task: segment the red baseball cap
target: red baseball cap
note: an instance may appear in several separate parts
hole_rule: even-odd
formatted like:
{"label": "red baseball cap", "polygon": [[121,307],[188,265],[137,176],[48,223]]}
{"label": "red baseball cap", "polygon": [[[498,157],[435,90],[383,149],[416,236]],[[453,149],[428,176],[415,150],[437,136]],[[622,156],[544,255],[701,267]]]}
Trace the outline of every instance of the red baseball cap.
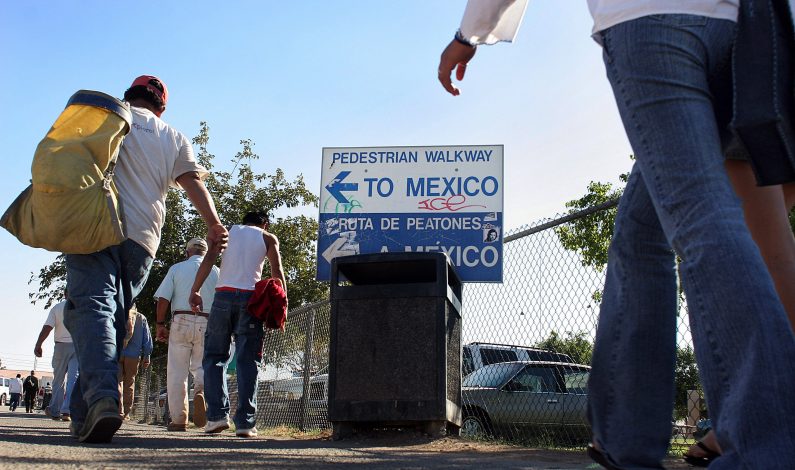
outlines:
{"label": "red baseball cap", "polygon": [[137,86],[144,86],[151,91],[161,99],[164,106],[167,104],[168,94],[167,88],[164,82],[155,76],[143,75],[136,78],[132,83],[131,88]]}

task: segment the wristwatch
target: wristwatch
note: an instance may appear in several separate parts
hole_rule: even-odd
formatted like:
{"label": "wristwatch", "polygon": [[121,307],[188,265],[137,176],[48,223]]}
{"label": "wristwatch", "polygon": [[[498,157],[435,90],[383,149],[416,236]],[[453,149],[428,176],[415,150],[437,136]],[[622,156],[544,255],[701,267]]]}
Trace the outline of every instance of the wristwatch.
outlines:
{"label": "wristwatch", "polygon": [[467,38],[465,38],[460,29],[456,31],[454,38],[456,41],[464,45],[471,47],[476,47],[476,45],[471,43]]}

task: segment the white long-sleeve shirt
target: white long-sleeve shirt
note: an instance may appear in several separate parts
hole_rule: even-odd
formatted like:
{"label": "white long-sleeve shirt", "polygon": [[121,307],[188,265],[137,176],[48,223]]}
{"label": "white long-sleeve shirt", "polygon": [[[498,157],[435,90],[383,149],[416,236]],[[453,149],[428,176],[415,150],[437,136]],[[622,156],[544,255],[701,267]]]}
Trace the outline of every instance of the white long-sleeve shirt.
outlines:
{"label": "white long-sleeve shirt", "polygon": [[[588,6],[594,22],[592,33],[598,32],[620,23],[655,14],[690,14],[726,20],[736,21],[738,14],[739,0],[588,0]],[[501,41],[512,42],[517,34],[528,0],[469,0],[460,27],[463,37],[473,44],[494,44]],[[789,0],[792,7],[795,0]]]}

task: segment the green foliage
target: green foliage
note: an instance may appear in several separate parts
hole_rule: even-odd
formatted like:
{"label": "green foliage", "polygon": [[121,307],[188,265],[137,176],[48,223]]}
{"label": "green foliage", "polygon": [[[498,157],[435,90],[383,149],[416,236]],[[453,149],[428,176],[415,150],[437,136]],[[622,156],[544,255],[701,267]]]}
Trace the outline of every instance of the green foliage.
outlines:
{"label": "green foliage", "polygon": [[53,263],[40,269],[38,275],[31,273],[28,283],[38,282],[38,288],[36,292],[29,293],[28,296],[32,304],[40,301],[44,302],[44,308],[48,309],[62,299],[62,293],[66,283],[66,278],[65,257],[61,253]]}
{"label": "green foliage", "polygon": [[[306,186],[300,174],[294,181],[288,181],[282,170],[277,168],[273,174],[255,173],[250,164],[259,157],[254,151],[254,143],[249,140],[240,140],[242,148],[232,159],[234,166],[232,172],[212,171],[215,156],[208,151],[209,128],[206,122],[201,122],[200,133],[192,141],[200,148],[196,159],[211,172],[204,181],[213,199],[222,223],[226,226],[239,223],[247,211],[264,210],[272,214],[278,209],[317,206],[318,199]],[[315,280],[315,247],[318,225],[315,219],[299,215],[271,219],[270,229],[279,239],[283,265],[288,285],[290,307],[293,308],[327,298],[327,286]],[[192,237],[206,237],[206,226],[182,190],[171,189],[166,198],[167,211],[161,237],[161,242],[146,285],[138,298],[137,307],[154,325],[155,315],[155,292],[170,266],[185,259],[185,243]],[[63,254],[52,264],[41,269],[38,275],[32,275],[29,283],[38,282],[38,291],[29,295],[32,302],[45,301],[47,307],[60,299],[60,292],[65,284],[66,274]],[[165,349],[164,345],[157,345],[154,355],[162,354]],[[270,273],[267,261],[262,273]]]}
{"label": "green foliage", "polygon": [[792,230],[795,234],[795,208],[792,209],[789,215],[789,218]]}
{"label": "green foliage", "polygon": [[[604,269],[607,263],[607,253],[612,236],[616,213],[616,208],[612,207],[578,219],[556,228],[555,232],[558,236],[564,248],[581,254],[581,265],[591,267],[600,271]],[[615,199],[621,195],[623,188],[614,189],[612,184],[608,183],[591,182],[588,186],[586,195],[578,199],[566,203],[569,213],[573,213],[599,205]]]}
{"label": "green foliage", "polygon": [[593,351],[593,345],[586,337],[586,333],[582,332],[576,333],[569,331],[565,333],[565,337],[558,334],[558,331],[552,330],[548,337],[535,345],[535,347],[552,350],[559,353],[563,353],[569,355],[575,363],[581,364],[590,365]]}

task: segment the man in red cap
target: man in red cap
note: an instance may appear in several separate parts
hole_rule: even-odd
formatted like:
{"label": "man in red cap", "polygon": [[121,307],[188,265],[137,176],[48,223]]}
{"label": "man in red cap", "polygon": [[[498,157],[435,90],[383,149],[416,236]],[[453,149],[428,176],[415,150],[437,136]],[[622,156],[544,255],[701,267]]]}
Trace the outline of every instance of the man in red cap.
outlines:
{"label": "man in red cap", "polygon": [[117,378],[119,351],[125,337],[127,313],[145,284],[158,247],[165,214],[165,200],[169,187],[182,188],[208,226],[208,239],[225,247],[229,233],[221,224],[211,198],[201,179],[208,173],[196,162],[190,140],[159,118],[166,109],[168,94],[165,84],[157,77],[146,75],[136,78],[123,97],[130,103],[133,119],[131,131],[125,138],[115,170],[114,182],[118,188],[126,238],[122,243],[88,255],[66,255],[67,285],[70,293],[64,316],[65,324],[72,335],[81,370],[72,398],[72,435],[84,443],[109,443],[123,421],[119,413],[119,395]]}

